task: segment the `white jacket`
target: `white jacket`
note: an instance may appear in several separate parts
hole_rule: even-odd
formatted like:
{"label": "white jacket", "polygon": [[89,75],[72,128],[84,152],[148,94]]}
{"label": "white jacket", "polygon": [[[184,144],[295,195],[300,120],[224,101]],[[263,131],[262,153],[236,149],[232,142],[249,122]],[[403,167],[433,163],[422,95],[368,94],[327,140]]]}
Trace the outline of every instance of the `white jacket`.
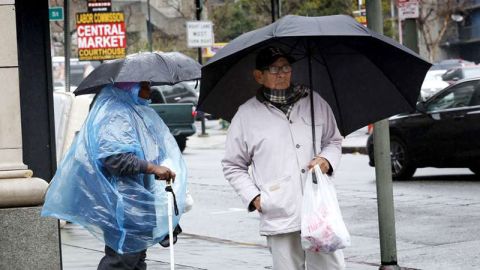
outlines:
{"label": "white jacket", "polygon": [[[301,206],[304,182],[308,171],[307,166],[314,156],[313,152],[310,110],[310,96],[302,98],[294,104],[289,121],[283,112],[269,103],[261,103],[255,96],[240,106],[230,125],[226,143],[225,156],[222,162],[224,175],[247,207],[257,195],[261,193],[260,234],[265,235],[272,235],[286,233],[300,230],[300,224]],[[333,113],[330,107],[318,94],[314,93],[316,136],[317,153],[329,160],[334,172],[340,162],[342,137],[339,133]]]}

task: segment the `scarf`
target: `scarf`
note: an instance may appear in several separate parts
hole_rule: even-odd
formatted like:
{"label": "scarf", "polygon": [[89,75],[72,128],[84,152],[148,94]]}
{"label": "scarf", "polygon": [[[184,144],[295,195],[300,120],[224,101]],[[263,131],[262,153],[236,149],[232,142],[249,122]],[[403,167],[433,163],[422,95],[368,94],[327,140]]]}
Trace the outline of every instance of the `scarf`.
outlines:
{"label": "scarf", "polygon": [[261,87],[257,93],[257,99],[263,103],[268,102],[270,103],[282,111],[287,117],[289,119],[293,106],[300,98],[308,96],[308,88],[300,85],[291,85],[286,89],[280,90],[274,89],[270,89],[265,87]]}

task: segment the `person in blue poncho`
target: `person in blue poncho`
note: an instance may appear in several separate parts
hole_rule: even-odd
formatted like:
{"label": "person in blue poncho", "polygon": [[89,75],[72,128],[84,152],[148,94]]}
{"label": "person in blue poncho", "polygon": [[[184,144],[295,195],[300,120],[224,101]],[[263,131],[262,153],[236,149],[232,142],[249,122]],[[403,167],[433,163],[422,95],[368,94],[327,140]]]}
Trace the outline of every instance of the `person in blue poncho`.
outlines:
{"label": "person in blue poncho", "polygon": [[165,190],[165,180],[174,180],[173,189],[176,195],[176,205],[179,215],[173,217],[174,227],[178,225],[181,213],[183,213],[186,189],[186,167],[179,149],[169,130],[154,110],[148,106],[150,95],[150,85],[145,82],[112,84],[104,87],[97,96],[82,128],[59,167],[48,188],[41,216],[50,216],[80,224],[105,243],[105,255],[100,262],[98,269],[146,269],[145,261],[147,248],[162,241],[168,235],[167,206],[167,196]]}

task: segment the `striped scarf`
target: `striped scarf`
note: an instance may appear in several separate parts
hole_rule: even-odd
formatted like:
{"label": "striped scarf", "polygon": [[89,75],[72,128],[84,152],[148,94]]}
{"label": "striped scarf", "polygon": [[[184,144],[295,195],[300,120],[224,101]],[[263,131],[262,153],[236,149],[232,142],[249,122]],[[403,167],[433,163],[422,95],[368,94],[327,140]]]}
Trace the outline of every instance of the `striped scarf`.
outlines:
{"label": "striped scarf", "polygon": [[308,88],[301,85],[292,85],[288,88],[283,90],[276,90],[278,89],[273,90],[265,87],[260,88],[259,93],[258,91],[257,97],[262,103],[268,102],[275,106],[283,112],[284,112],[289,120],[293,106],[300,98],[308,96]]}

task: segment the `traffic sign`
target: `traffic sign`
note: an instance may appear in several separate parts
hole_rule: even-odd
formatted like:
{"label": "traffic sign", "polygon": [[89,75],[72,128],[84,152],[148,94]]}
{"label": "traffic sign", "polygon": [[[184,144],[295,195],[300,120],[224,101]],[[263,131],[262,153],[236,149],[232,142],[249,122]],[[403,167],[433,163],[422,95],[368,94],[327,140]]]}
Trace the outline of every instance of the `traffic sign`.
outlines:
{"label": "traffic sign", "polygon": [[193,48],[208,47],[213,45],[214,41],[213,29],[213,25],[211,21],[188,21],[186,26],[187,30],[187,43],[188,47]]}
{"label": "traffic sign", "polygon": [[64,20],[64,16],[63,7],[59,6],[49,7],[49,20],[52,21],[62,21]]}
{"label": "traffic sign", "polygon": [[419,3],[416,1],[407,1],[398,6],[398,11],[399,17],[401,20],[408,19],[414,19],[419,17]]}

